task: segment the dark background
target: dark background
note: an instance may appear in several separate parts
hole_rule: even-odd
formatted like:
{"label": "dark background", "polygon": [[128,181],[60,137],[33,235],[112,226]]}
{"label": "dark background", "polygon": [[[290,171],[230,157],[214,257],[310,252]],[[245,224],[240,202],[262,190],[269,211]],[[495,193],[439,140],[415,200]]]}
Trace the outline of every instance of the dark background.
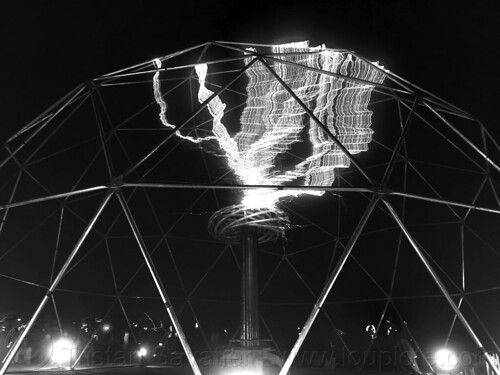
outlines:
{"label": "dark background", "polygon": [[20,128],[74,86],[96,76],[193,45],[211,40],[274,43],[308,39],[312,45],[324,43],[329,47],[351,49],[372,60],[378,61],[392,71],[477,116],[493,131],[497,130],[498,64],[500,40],[500,8],[495,1],[316,1],[134,1],[27,1],[21,0],[2,5],[1,40],[2,102],[0,116],[2,120],[1,139]]}

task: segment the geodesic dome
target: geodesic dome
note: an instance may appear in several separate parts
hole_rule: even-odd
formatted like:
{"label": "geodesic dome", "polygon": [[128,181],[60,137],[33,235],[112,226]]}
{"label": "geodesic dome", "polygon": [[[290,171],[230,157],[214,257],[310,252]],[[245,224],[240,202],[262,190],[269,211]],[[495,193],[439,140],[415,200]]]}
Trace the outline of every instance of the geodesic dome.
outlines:
{"label": "geodesic dome", "polygon": [[[156,333],[153,346],[175,336],[194,372],[199,373],[199,352],[215,353],[218,347],[230,345],[238,335],[240,254],[236,245],[212,238],[207,229],[209,218],[218,210],[239,204],[250,195],[275,197],[266,209],[280,211],[282,236],[259,246],[260,309],[262,334],[284,362],[280,372],[286,373],[299,352],[333,346],[348,354],[346,362],[335,356],[337,366],[370,367],[365,357],[358,361],[350,360],[355,350],[372,351],[375,344],[364,332],[368,323],[381,332],[388,319],[405,332],[423,373],[432,367],[425,353],[442,343],[458,350],[498,351],[495,302],[500,285],[496,228],[499,224],[498,143],[475,117],[351,51],[296,44],[281,46],[210,42],[95,78],[77,87],[6,141],[1,169],[0,281],[6,291],[6,308],[26,314],[5,355],[2,375],[31,332],[47,330],[40,321],[55,319],[61,335],[72,329],[79,331],[81,344],[71,366],[77,368],[100,326],[81,332],[84,317],[97,316],[114,322],[117,337],[129,331],[131,347],[140,347],[138,328]],[[43,358],[35,365],[43,369],[50,363]],[[491,356],[486,357],[497,372]]]}

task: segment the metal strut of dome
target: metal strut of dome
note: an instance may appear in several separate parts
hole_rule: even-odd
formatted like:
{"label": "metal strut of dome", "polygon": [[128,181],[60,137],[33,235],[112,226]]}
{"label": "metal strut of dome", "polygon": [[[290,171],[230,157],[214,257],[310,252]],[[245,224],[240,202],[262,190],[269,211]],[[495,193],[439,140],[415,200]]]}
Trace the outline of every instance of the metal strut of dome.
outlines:
{"label": "metal strut of dome", "polygon": [[[352,249],[358,246],[370,219],[381,211],[383,220],[390,218],[417,256],[453,312],[452,330],[457,318],[496,375],[500,375],[500,370],[461,308],[453,298],[457,295],[466,301],[468,294],[480,294],[480,289],[469,291],[465,281],[464,231],[474,228],[470,213],[498,216],[500,212],[497,177],[500,168],[495,160],[500,152],[500,147],[477,118],[352,51],[309,46],[306,42],[278,45],[210,42],[110,73],[78,86],[50,108],[9,138],[5,144],[6,155],[0,163],[0,172],[5,174],[0,207],[3,214],[0,233],[8,238],[18,230],[6,218],[33,206],[53,203],[61,213],[56,232],[58,245],[66,225],[64,212],[85,220],[85,227],[44,290],[43,298],[3,361],[0,375],[4,375],[31,329],[48,303],[52,301],[57,314],[56,296],[62,279],[78,264],[77,260],[91,233],[102,237],[108,247],[113,227],[121,215],[127,224],[145,265],[178,336],[192,370],[197,375],[201,372],[188,340],[153,258],[148,229],[159,227],[159,239],[165,240],[181,219],[185,219],[207,191],[212,191],[217,204],[210,206],[209,232],[215,238],[226,242],[246,244],[247,271],[243,272],[242,285],[252,289],[242,296],[243,311],[250,303],[252,312],[243,312],[242,342],[259,341],[255,268],[255,244],[274,240],[281,235],[288,224],[287,212],[303,217],[286,204],[294,197],[330,193],[341,195],[358,194],[362,202],[368,201],[348,236],[341,255],[334,259],[321,292],[317,295],[311,311],[280,370],[280,375],[286,375],[320,312],[326,313],[326,302],[348,259],[353,259]],[[454,218],[461,231],[462,265],[461,285],[450,279],[425,248],[405,214],[408,204],[437,204]],[[453,157],[437,167],[483,178],[479,188],[472,189],[471,196],[458,197],[441,185],[427,180],[421,171],[436,165],[425,158],[426,147],[412,148],[408,141],[413,132],[425,127],[444,144]],[[151,191],[204,191],[168,229],[162,227],[160,217],[169,220]],[[103,91],[145,84],[154,99],[132,114],[120,102],[107,101]],[[193,157],[195,151],[205,150],[203,155],[217,165],[204,181],[196,180],[200,171],[180,160],[167,164],[177,166],[164,171],[164,158],[172,157],[181,144],[189,144],[186,154]],[[397,115],[387,120],[387,129],[372,122],[372,108],[389,103],[395,106]],[[88,129],[73,117],[87,105],[91,106],[92,117],[84,117],[84,122],[95,121],[98,133],[83,139]],[[96,195],[101,199],[92,215],[82,216],[77,202]],[[218,192],[240,192],[241,203],[220,209]],[[97,226],[114,201],[119,213],[104,231]],[[57,144],[58,134],[68,124],[76,124],[64,141],[72,144]],[[56,187],[50,172],[69,171]],[[151,212],[150,222],[141,227],[139,220],[145,208]],[[73,147],[77,151],[71,164],[62,156]],[[115,279],[113,300],[118,299],[127,317]],[[486,186],[491,188],[492,200],[480,200]],[[500,348],[486,329],[486,338],[497,353]],[[146,132],[154,132],[151,142],[140,142]],[[386,294],[387,306],[394,303],[392,289]],[[96,146],[91,156],[81,151],[82,147]],[[428,133],[422,133],[418,142],[429,142]],[[385,135],[392,120],[396,125],[389,131],[395,138]],[[143,191],[147,198],[140,201],[135,191]],[[0,264],[17,245],[13,245],[0,259]],[[22,191],[25,178],[35,181]],[[52,168],[42,168],[47,159],[55,164]],[[69,366],[75,369],[84,352]],[[172,213],[180,202],[171,199]],[[34,175],[33,168],[40,168],[44,173]],[[320,232],[328,232],[316,224],[311,224]],[[456,183],[466,184],[469,180],[458,178]],[[126,138],[125,133],[133,133],[139,137]],[[153,113],[155,119],[141,117]]]}

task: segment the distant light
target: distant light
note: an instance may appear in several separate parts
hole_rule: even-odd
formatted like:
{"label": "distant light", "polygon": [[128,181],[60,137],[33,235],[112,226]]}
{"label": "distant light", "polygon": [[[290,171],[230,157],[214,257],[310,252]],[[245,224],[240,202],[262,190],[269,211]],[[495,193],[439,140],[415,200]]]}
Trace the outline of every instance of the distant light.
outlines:
{"label": "distant light", "polygon": [[52,361],[56,362],[60,365],[70,365],[71,360],[76,352],[76,345],[70,340],[66,338],[63,338],[53,343],[52,348],[52,352],[50,357]]}
{"label": "distant light", "polygon": [[22,319],[21,318],[17,318],[17,320],[19,323]]}
{"label": "distant light", "polygon": [[147,354],[147,350],[143,347],[141,347],[138,352],[139,357],[145,357]]}
{"label": "distant light", "polygon": [[442,349],[436,352],[436,366],[444,370],[449,370],[455,368],[458,364],[458,359],[457,354],[447,349]]}
{"label": "distant light", "polygon": [[161,342],[157,345],[161,347],[162,345],[163,347],[163,343]]}
{"label": "distant light", "polygon": [[258,371],[252,370],[239,369],[229,373],[228,375],[263,375],[262,372]]}
{"label": "distant light", "polygon": [[105,324],[102,326],[102,330],[105,332],[111,331],[110,330],[110,326],[109,324]]}
{"label": "distant light", "polygon": [[196,321],[195,326],[196,329],[199,328],[199,323],[197,322]]}
{"label": "distant light", "polygon": [[369,333],[370,337],[373,339],[377,338],[377,331],[376,327],[372,324],[370,324],[366,326],[365,331]]}

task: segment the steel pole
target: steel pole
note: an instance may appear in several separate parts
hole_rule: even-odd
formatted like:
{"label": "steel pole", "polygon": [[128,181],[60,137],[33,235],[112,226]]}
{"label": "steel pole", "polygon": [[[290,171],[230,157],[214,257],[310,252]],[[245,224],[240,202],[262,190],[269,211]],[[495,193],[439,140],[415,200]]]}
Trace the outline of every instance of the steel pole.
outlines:
{"label": "steel pole", "polygon": [[[19,145],[11,152],[9,150],[9,155],[2,161],[0,163],[0,169],[10,160],[28,143],[41,131],[46,127],[49,122],[50,122],[72,102],[84,89],[84,85],[80,85],[73,91],[67,94],[62,100],[66,98],[75,91],[77,92],[61,107],[54,113],[44,118],[43,123],[35,130]],[[7,142],[9,142],[20,134],[30,129],[30,126],[27,126],[10,138]],[[57,104],[61,102],[55,103]]]}
{"label": "steel pole", "polygon": [[[138,69],[148,65],[153,64],[153,60],[148,60],[143,62],[133,65],[129,67],[108,73],[98,77],[98,79],[107,78],[114,78],[114,76],[127,71],[134,69]],[[207,46],[211,44],[209,41],[205,43],[201,44],[187,48],[183,50],[179,51],[160,57],[161,60],[164,61],[199,48]]]}
{"label": "steel pole", "polygon": [[[388,86],[382,83],[379,83],[345,75],[328,71],[302,64],[283,59],[276,58],[271,55],[263,55],[262,57],[267,60],[270,60],[274,62],[297,67],[314,72],[344,80],[348,82],[352,82],[361,85],[372,86],[386,90],[406,94],[414,94],[410,91],[406,91]],[[386,74],[385,72],[382,73]]]}
{"label": "steel pole", "polygon": [[387,194],[397,196],[424,201],[452,206],[456,207],[460,207],[469,209],[497,214],[500,214],[500,209],[497,209],[479,206],[472,204],[468,204],[437,198],[429,197],[413,194],[397,191],[388,191]]}
{"label": "steel pole", "polygon": [[279,373],[279,375],[286,375],[288,372],[310,329],[316,318],[337,278],[351,253],[364,227],[370,216],[380,197],[376,194],[370,202],[353,233],[345,249],[330,276],[311,312],[293,347],[282,368]]}
{"label": "steel pole", "polygon": [[463,134],[451,124],[451,123],[428,104],[424,102],[425,106],[436,116],[452,130],[456,134],[467,144],[475,151],[490,165],[498,171],[500,171],[500,166],[498,165],[471,141]]}
{"label": "steel pole", "polygon": [[247,347],[256,347],[259,343],[259,331],[258,282],[257,253],[256,244],[257,246],[257,238],[249,231],[244,231],[241,235],[242,265],[241,270],[241,334],[242,346]]}
{"label": "steel pole", "polygon": [[4,375],[6,371],[26,336],[34,324],[34,323],[46,304],[50,299],[57,286],[72,262],[79,250],[81,246],[108,202],[113,192],[111,189],[106,195],[78,241],[49,288],[41,302],[20,336],[15,343],[12,349],[8,354],[0,370],[0,375]]}
{"label": "steel pole", "polygon": [[[123,182],[118,186],[123,187],[159,188],[186,189],[202,189],[225,190],[233,190],[237,189],[242,190],[260,190],[258,189],[289,191],[308,191],[312,190],[342,192],[369,193],[377,193],[376,189],[363,187],[358,188],[354,187],[315,186],[309,186],[289,185],[285,186],[277,185],[252,185],[230,184],[226,184],[222,185],[214,183],[207,184],[191,183],[177,183],[157,182],[153,183],[149,182]],[[0,209],[9,207],[14,204],[1,206]]]}
{"label": "steel pole", "polygon": [[7,203],[9,204],[0,205],[0,211],[9,209],[10,208],[23,206],[57,199],[62,198],[66,198],[72,196],[93,192],[100,190],[108,189],[110,187],[102,185],[103,186],[97,186],[89,188],[63,193],[42,197],[11,203],[13,202]]}
{"label": "steel pole", "polygon": [[[31,129],[32,127],[36,126],[42,122],[46,122],[40,127],[45,127],[49,121],[75,100],[78,96],[84,89],[85,85],[83,84],[78,84],[74,89],[70,91],[39,115],[20,130],[8,139],[6,143],[9,143],[20,135]],[[34,135],[31,135],[23,144],[27,143]],[[50,112],[54,110],[60,106],[54,114]],[[38,133],[39,129],[35,132]],[[46,119],[51,118],[48,120]]]}
{"label": "steel pole", "polygon": [[407,118],[403,126],[402,125],[402,130],[401,134],[398,139],[397,143],[391,156],[391,158],[382,178],[382,185],[385,185],[388,181],[392,173],[397,158],[406,138],[411,123],[419,104],[419,99],[415,98],[413,105]]}
{"label": "steel pole", "polygon": [[146,246],[126,201],[121,191],[117,190],[116,195],[122,207],[122,209],[130,226],[146,264],[162,300],[166,310],[178,335],[180,341],[188,360],[195,375],[201,375],[200,371],[182,328],[161,280],[150,255],[146,248]]}
{"label": "steel pole", "polygon": [[466,319],[457,305],[456,305],[448,291],[419,246],[413,238],[404,224],[392,206],[387,200],[383,200],[387,208],[403,232],[425,267],[432,277],[441,291],[443,295],[455,313],[458,318],[462,323],[467,332],[471,337],[483,355],[484,355],[487,362],[493,369],[496,375],[500,375],[500,371],[491,359],[483,345]]}

